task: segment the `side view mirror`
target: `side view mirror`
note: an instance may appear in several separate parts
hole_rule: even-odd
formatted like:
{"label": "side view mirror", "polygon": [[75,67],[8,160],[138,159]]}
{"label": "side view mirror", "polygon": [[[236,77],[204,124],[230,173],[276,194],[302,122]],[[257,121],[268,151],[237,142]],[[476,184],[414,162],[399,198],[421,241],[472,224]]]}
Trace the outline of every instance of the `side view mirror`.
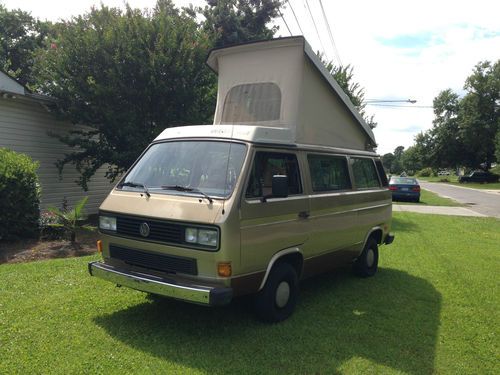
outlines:
{"label": "side view mirror", "polygon": [[266,202],[268,198],[284,198],[288,197],[288,176],[284,175],[273,175],[272,178],[272,184],[271,189],[272,193],[269,195],[264,195],[261,200],[262,202]]}
{"label": "side view mirror", "polygon": [[272,180],[272,197],[286,198],[288,195],[288,176],[284,175],[273,175]]}

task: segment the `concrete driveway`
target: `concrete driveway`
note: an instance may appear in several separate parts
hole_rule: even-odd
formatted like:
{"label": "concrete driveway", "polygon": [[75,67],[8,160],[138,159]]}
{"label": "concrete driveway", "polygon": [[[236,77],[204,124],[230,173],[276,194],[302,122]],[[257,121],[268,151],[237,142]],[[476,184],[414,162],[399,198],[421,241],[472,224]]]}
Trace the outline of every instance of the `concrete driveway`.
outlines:
{"label": "concrete driveway", "polygon": [[485,216],[500,218],[500,193],[493,191],[487,191],[442,183],[435,183],[420,181],[419,182],[422,188],[435,193],[443,197],[450,198],[467,205],[467,209]]}
{"label": "concrete driveway", "polygon": [[487,215],[482,214],[465,207],[457,207],[435,206],[429,206],[407,205],[403,205],[393,204],[393,211],[408,212],[413,212],[425,214],[432,214],[445,215],[458,216],[481,217],[487,217]]}

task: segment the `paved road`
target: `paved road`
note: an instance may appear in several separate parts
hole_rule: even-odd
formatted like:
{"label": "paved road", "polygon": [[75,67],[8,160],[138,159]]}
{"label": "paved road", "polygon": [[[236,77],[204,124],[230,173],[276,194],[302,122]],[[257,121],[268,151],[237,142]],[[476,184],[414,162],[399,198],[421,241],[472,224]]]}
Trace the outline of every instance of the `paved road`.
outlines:
{"label": "paved road", "polygon": [[436,193],[441,196],[451,198],[461,203],[467,204],[469,209],[487,216],[490,216],[500,218],[500,194],[493,192],[487,192],[477,189],[463,187],[442,183],[432,183],[423,181],[419,181],[421,187],[432,192]]}

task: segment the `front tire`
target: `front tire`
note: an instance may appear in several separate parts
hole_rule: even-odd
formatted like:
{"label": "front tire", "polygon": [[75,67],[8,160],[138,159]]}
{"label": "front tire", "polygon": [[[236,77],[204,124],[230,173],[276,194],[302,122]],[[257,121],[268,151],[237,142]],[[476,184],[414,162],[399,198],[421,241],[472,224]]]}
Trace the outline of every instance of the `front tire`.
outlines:
{"label": "front tire", "polygon": [[263,321],[274,323],[282,321],[292,315],[296,305],[298,297],[298,278],[297,273],[294,267],[288,263],[284,262],[274,265],[263,289],[255,296],[255,311],[258,318]]}
{"label": "front tire", "polygon": [[372,237],[370,237],[365,246],[364,250],[356,260],[354,264],[354,271],[358,276],[363,277],[370,277],[375,275],[377,271],[378,267],[378,257],[379,257],[377,241]]}

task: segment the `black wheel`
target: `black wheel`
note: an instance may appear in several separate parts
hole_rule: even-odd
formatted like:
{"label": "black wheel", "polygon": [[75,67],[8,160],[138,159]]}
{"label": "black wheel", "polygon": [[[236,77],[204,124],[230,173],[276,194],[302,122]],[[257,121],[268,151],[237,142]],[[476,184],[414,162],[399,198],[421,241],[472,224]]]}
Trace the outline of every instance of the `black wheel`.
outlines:
{"label": "black wheel", "polygon": [[420,201],[420,197],[417,197],[415,200],[416,203],[419,203]]}
{"label": "black wheel", "polygon": [[279,322],[288,318],[293,312],[297,302],[298,296],[298,278],[297,273],[293,266],[288,263],[284,262],[275,265],[269,275],[266,283],[263,289],[255,296],[255,309],[257,317],[262,320],[268,322]]}
{"label": "black wheel", "polygon": [[378,265],[378,246],[376,241],[372,236],[367,242],[363,251],[360,255],[356,260],[354,264],[354,270],[357,275],[361,277],[367,277],[374,276],[377,271]]}

